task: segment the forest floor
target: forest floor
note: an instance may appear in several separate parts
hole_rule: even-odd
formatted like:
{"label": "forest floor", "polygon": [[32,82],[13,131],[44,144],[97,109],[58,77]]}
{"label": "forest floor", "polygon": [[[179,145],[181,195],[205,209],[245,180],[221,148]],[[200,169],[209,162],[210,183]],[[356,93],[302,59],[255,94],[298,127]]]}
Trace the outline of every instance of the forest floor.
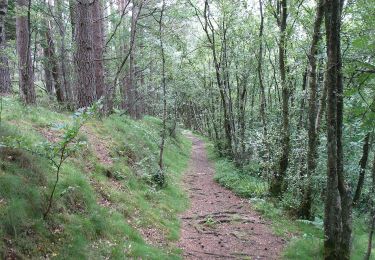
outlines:
{"label": "forest floor", "polygon": [[251,208],[250,202],[237,196],[232,192],[222,187],[213,180],[214,169],[208,159],[204,142],[190,134],[187,135],[193,141],[192,153],[192,157],[184,180],[185,186],[188,191],[191,204],[189,209],[181,216],[182,222],[181,238],[177,245],[183,250],[183,255],[185,259],[279,259],[281,256],[281,252],[285,243],[283,239],[273,234],[269,222]]}

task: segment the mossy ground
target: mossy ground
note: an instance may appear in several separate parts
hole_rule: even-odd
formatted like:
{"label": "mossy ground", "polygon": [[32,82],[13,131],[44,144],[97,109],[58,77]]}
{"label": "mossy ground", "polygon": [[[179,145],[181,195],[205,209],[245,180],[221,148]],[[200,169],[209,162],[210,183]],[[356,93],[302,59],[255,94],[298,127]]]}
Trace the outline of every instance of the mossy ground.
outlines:
{"label": "mossy ground", "polygon": [[[158,169],[157,162],[160,138],[161,122],[157,119],[150,117],[137,121],[116,114],[107,118],[90,120],[78,138],[88,143],[63,165],[60,180],[58,184],[52,211],[47,220],[43,220],[42,216],[46,206],[47,197],[55,180],[54,169],[47,160],[18,149],[1,148],[0,161],[0,238],[0,254],[2,258],[6,256],[25,258],[88,259],[118,259],[131,258],[158,259],[174,259],[180,257],[179,252],[170,241],[176,240],[179,235],[179,220],[177,216],[187,205],[187,199],[180,186],[180,180],[189,160],[191,143],[179,133],[176,138],[168,137],[165,153],[167,184],[165,188],[159,189],[152,182],[152,176]],[[24,107],[17,101],[9,97],[3,100],[2,119],[0,129],[0,139],[7,136],[21,136],[35,143],[46,141],[46,136],[59,136],[51,128],[55,123],[62,124],[71,122],[70,112],[55,112],[46,106]],[[141,231],[151,229],[158,233],[162,240],[152,244],[145,241]],[[100,157],[96,154],[98,146],[105,144],[107,148]],[[110,158],[110,163],[104,163],[99,159],[104,156]]]}

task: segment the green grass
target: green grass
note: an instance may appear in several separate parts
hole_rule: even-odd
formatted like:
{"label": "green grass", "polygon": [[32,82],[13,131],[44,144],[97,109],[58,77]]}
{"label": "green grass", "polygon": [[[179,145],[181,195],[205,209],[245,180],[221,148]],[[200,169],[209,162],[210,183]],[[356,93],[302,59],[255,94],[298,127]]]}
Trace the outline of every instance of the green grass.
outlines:
{"label": "green grass", "polygon": [[[208,140],[204,138],[207,144],[206,146],[210,160],[214,161],[215,169],[215,180],[220,184],[242,197],[249,198],[252,207],[272,222],[272,229],[275,234],[282,237],[288,241],[283,254],[283,259],[298,260],[323,259],[323,220],[318,219],[313,222],[294,219],[288,216],[287,212],[283,210],[281,204],[273,201],[267,197],[268,190],[268,186],[266,182],[258,177],[258,168],[256,164],[245,167],[242,171],[237,168],[234,163],[225,158],[219,157],[215,151],[214,145]],[[351,259],[358,260],[362,260],[367,249],[368,233],[368,225],[364,219],[364,216],[356,215],[353,230],[353,247]],[[373,253],[371,259],[375,259],[375,253]]]}
{"label": "green grass", "polygon": [[267,195],[267,191],[268,187],[266,182],[254,176],[256,173],[254,172],[256,167],[247,167],[247,169],[242,171],[235,166],[234,163],[225,158],[218,156],[215,151],[213,144],[206,140],[206,147],[209,159],[215,162],[215,174],[214,178],[218,183],[227,188],[230,189],[239,196],[244,197],[263,197]]}
{"label": "green grass", "polygon": [[[123,259],[123,257],[149,259],[180,259],[179,250],[174,247],[172,241],[178,239],[180,226],[177,214],[186,208],[188,201],[180,186],[181,178],[189,160],[191,143],[180,134],[175,138],[168,138],[166,143],[165,158],[167,186],[161,190],[152,184],[152,177],[158,169],[157,161],[160,138],[161,122],[157,119],[150,117],[137,121],[118,115],[113,115],[107,118],[90,120],[85,127],[90,133],[81,132],[79,139],[88,141],[88,145],[83,148],[63,166],[51,215],[45,222],[41,217],[46,207],[46,200],[55,179],[54,170],[47,160],[21,150],[1,149],[0,160],[0,235],[0,256],[16,256],[20,258],[91,259]],[[33,143],[46,141],[41,132],[46,131],[54,135],[59,135],[49,129],[55,123],[67,123],[71,121],[70,113],[59,113],[43,107],[24,107],[12,98],[5,98],[0,129],[0,138],[12,136],[21,136]],[[150,229],[160,234],[167,245],[162,248],[148,244],[144,239],[140,231]],[[106,156],[110,157],[114,164],[103,164],[97,157],[95,147],[99,145],[106,145]]]}

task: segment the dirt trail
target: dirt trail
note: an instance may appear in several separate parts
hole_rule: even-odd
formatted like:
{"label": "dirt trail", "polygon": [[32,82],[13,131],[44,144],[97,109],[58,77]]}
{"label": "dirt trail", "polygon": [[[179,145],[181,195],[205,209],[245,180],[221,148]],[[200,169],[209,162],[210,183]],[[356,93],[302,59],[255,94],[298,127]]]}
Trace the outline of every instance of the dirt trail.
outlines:
{"label": "dirt trail", "polygon": [[282,239],[272,234],[268,223],[258,214],[251,209],[248,200],[239,198],[232,192],[218,185],[213,179],[214,170],[212,165],[209,163],[203,142],[192,135],[187,135],[193,142],[193,149],[189,169],[185,178],[185,185],[188,190],[191,203],[191,208],[181,216],[182,222],[182,228],[181,237],[178,245],[183,251],[183,255],[185,259],[279,259],[282,248],[284,243]]}

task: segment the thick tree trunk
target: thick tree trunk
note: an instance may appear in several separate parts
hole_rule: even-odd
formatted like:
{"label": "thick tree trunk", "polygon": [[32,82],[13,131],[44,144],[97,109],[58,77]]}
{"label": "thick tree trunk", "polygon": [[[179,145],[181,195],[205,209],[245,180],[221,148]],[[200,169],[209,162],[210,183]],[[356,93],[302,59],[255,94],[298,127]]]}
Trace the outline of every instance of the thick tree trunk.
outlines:
{"label": "thick tree trunk", "polygon": [[326,79],[327,89],[327,143],[328,141],[327,150],[328,155],[327,166],[327,183],[325,207],[324,230],[325,234],[324,249],[324,253],[325,259],[341,259],[345,260],[350,258],[350,251],[352,216],[352,203],[349,190],[345,182],[343,171],[342,131],[343,109],[343,88],[341,70],[342,65],[341,60],[340,35],[341,19],[341,5],[340,0],[332,0],[326,2],[325,15],[327,46],[327,75]]}
{"label": "thick tree trunk", "polygon": [[92,11],[95,0],[81,0],[76,2],[76,33],[77,51],[75,56],[78,80],[77,92],[78,104],[78,108],[87,107],[93,104],[97,98],[96,97],[95,79],[94,62],[93,39],[92,21],[93,23]]}
{"label": "thick tree trunk", "polygon": [[5,48],[6,47],[5,26],[5,18],[7,13],[8,5],[8,0],[0,0],[0,94],[7,94],[11,93],[11,84],[9,68],[8,59]]}
{"label": "thick tree trunk", "polygon": [[19,84],[21,97],[23,101],[27,104],[36,104],[36,95],[34,83],[34,77],[32,67],[32,63],[30,45],[31,38],[29,24],[30,26],[30,1],[24,0],[17,0],[17,7],[23,10],[27,10],[27,13],[19,14],[16,18],[16,26],[17,44],[17,48],[19,65]]}
{"label": "thick tree trunk", "polygon": [[356,205],[359,201],[361,194],[365,178],[365,170],[366,170],[369,153],[369,149],[370,147],[369,143],[370,137],[370,133],[368,133],[365,138],[364,140],[362,156],[360,161],[359,164],[360,168],[359,172],[359,176],[357,185],[353,199],[353,205]]}
{"label": "thick tree trunk", "polygon": [[308,142],[307,165],[307,179],[304,187],[303,194],[303,198],[300,209],[300,217],[307,219],[312,219],[312,214],[311,210],[312,202],[312,183],[311,179],[315,172],[316,167],[317,147],[317,140],[318,134],[316,130],[317,100],[317,51],[319,40],[321,39],[321,35],[320,31],[324,13],[324,0],[319,0],[317,4],[316,15],[314,25],[313,36],[310,49],[309,58],[309,70],[308,74],[309,82],[309,114],[308,135],[309,137]]}

